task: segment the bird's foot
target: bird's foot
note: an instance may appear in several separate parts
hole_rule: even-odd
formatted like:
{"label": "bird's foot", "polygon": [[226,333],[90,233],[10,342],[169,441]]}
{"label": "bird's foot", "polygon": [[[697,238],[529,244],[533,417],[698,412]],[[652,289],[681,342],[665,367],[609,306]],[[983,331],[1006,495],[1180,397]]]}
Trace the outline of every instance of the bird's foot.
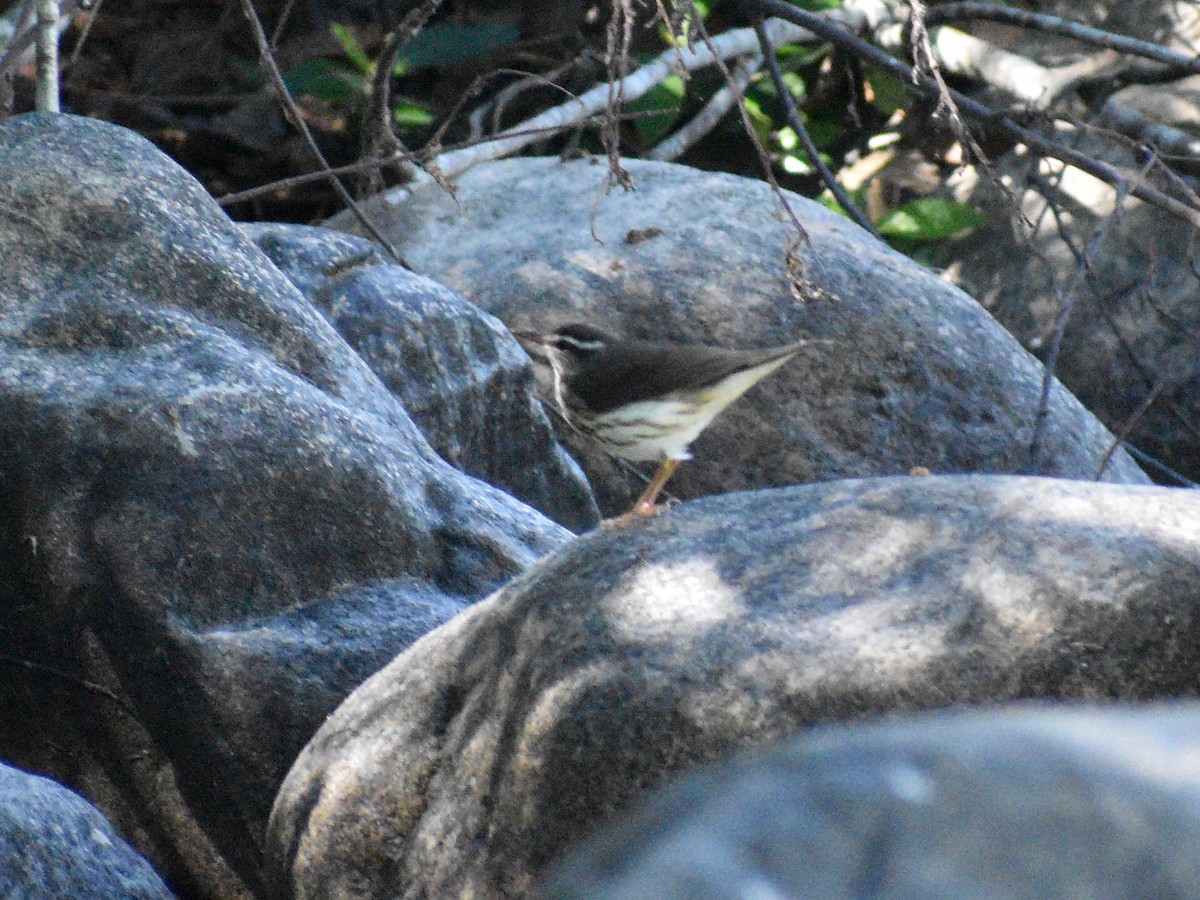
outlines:
{"label": "bird's foot", "polygon": [[601,520],[601,528],[617,528],[650,517],[658,515],[665,507],[661,505],[640,503],[627,512],[613,518]]}

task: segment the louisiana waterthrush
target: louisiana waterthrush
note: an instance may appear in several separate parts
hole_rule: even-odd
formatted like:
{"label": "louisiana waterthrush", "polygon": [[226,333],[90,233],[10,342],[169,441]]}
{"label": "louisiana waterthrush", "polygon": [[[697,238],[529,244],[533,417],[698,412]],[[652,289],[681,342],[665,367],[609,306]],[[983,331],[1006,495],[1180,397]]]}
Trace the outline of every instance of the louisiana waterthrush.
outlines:
{"label": "louisiana waterthrush", "polygon": [[660,467],[628,515],[646,515],[655,511],[655,500],[681,461],[691,458],[687,448],[718,414],[760,380],[787,362],[809,341],[763,350],[732,350],[700,345],[674,345],[618,339],[588,325],[572,324],[546,334],[520,331],[513,334],[528,348],[543,351],[552,369],[555,402],[568,424],[620,460],[657,462]]}

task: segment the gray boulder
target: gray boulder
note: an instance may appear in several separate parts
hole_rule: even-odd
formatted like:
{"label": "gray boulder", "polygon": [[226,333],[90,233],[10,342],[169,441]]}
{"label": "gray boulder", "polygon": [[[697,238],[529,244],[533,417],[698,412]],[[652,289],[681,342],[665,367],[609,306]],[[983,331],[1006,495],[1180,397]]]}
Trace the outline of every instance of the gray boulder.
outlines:
{"label": "gray boulder", "polygon": [[[1089,479],[1096,477],[1113,437],[1066,391],[1055,382],[1036,454],[1031,451],[1044,369],[969,296],[817,204],[790,193],[788,199],[811,239],[798,248],[816,282],[840,299],[802,303],[792,297],[784,268],[785,251],[796,235],[777,215],[778,203],[762,182],[665,163],[628,161],[638,190],[603,192],[606,167],[594,160],[542,159],[514,159],[475,167],[458,178],[455,198],[432,183],[376,199],[367,206],[413,268],[455,290],[513,328],[543,328],[578,319],[635,337],[742,347],[772,346],[810,337],[831,342],[815,344],[728,410],[694,445],[696,460],[683,466],[668,488],[681,499],[756,487],[908,472],[919,465],[938,473],[1018,473]],[[642,485],[568,432],[565,438],[586,470],[606,515],[625,510]],[[1099,476],[1108,481],[1144,483],[1148,480],[1128,456],[1118,450]],[[352,228],[345,215],[330,224]]]}
{"label": "gray boulder", "polygon": [[575,532],[597,525],[599,513],[584,474],[559,444],[535,393],[534,367],[502,323],[441,285],[385,261],[369,242],[340,232],[297,225],[243,225],[248,235],[324,314],[396,396],[438,454],[455,467],[511,494]]}
{"label": "gray boulder", "polygon": [[544,900],[737,900],[754,897],[854,900],[858,898],[1089,898],[1119,900],[1200,898],[1200,754],[1200,708],[1194,703],[1141,709],[1026,709],[922,717],[877,725],[819,729],[764,752],[748,753],[729,764],[697,771],[655,795],[626,820],[587,841],[538,894]]}
{"label": "gray boulder", "polygon": [[0,721],[28,724],[0,730],[0,757],[52,775],[97,802],[182,891],[226,897],[256,887],[270,802],[295,755],[345,694],[421,634],[498,587],[569,537],[569,533],[514,498],[451,467],[430,447],[394,395],[303,295],[226,217],[192,178],[139,136],[87,118],[29,115],[0,122],[0,510],[0,599],[6,655],[0,665]]}
{"label": "gray boulder", "polygon": [[569,544],[487,599],[425,637],[346,699],[301,754],[280,791],[271,816],[267,866],[280,896],[520,897],[562,852],[641,795],[679,772],[811,725],[887,712],[1032,698],[1089,699],[1169,697],[1193,690],[1200,665],[1200,494],[1161,488],[991,476],[850,480],[701,499],[633,524],[602,528]]}
{"label": "gray boulder", "polygon": [[55,782],[0,764],[0,896],[14,900],[21,898],[55,900],[167,900],[174,896],[144,857],[123,840],[97,808]]}

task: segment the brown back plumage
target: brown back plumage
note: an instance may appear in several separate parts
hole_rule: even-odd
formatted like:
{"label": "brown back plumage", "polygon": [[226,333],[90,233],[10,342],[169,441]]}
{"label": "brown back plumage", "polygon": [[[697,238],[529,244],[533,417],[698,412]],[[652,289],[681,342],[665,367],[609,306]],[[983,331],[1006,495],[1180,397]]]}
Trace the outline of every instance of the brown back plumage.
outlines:
{"label": "brown back plumage", "polygon": [[615,350],[610,344],[588,354],[585,367],[567,378],[571,391],[595,413],[603,413],[624,405],[665,396],[676,392],[699,391],[713,386],[734,373],[796,354],[805,342],[761,350],[732,350],[701,345],[680,345],[630,341],[622,341]]}

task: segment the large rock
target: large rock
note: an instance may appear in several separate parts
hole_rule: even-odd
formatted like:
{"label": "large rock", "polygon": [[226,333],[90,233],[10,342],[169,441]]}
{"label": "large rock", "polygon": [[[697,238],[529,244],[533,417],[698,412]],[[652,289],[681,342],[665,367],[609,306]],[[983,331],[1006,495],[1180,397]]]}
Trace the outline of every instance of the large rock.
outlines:
{"label": "large rock", "polygon": [[1200,708],[1195,703],[1147,709],[1083,710],[1046,709],[931,716],[874,726],[822,729],[766,752],[749,753],[731,764],[694,773],[656,795],[632,817],[586,843],[539,894],[545,900],[671,900],[808,897],[851,900],[863,897],[1193,898],[1200,895]]}
{"label": "large rock", "polygon": [[[770,346],[810,337],[831,341],[814,345],[733,406],[694,444],[696,461],[683,466],[668,488],[682,498],[754,487],[907,472],[919,465],[937,473],[1004,472],[1090,479],[1097,475],[1113,437],[1069,394],[1054,382],[1037,452],[1031,455],[1044,369],[970,297],[814,202],[787,195],[811,240],[798,248],[812,277],[839,301],[800,303],[791,295],[784,269],[785,252],[796,233],[777,217],[778,202],[764,183],[665,163],[628,162],[638,190],[602,193],[607,169],[594,160],[518,159],[478,166],[459,177],[454,198],[432,184],[371,202],[369,208],[412,267],[462,294],[513,328],[544,327],[580,319],[631,336],[736,347]],[[567,436],[591,479],[604,512],[623,511],[639,488],[602,455]],[[1116,452],[1100,475],[1105,480],[1144,483],[1147,479],[1123,451]]]}
{"label": "large rock", "polygon": [[494,318],[434,281],[385,262],[381,252],[365,240],[331,230],[295,225],[243,225],[254,241],[324,314],[394,393],[435,450],[452,465],[520,499],[576,532],[597,525],[599,514],[584,475],[555,439],[553,429],[535,396],[533,366],[510,333]]}
{"label": "large rock", "polygon": [[11,898],[53,898],[57,900],[168,900],[173,896],[151,865],[119,836],[102,814],[79,796],[52,781],[0,764],[0,896]]}
{"label": "large rock", "polygon": [[183,893],[238,897],[257,882],[266,819],[278,784],[300,748],[342,696],[421,634],[501,585],[570,535],[511,496],[451,468],[429,446],[396,398],[326,320],[217,207],[194,180],[142,139],[119,128],[68,116],[22,116],[0,123],[0,510],[0,605],[6,658],[0,664],[0,721],[25,725],[0,730],[0,757],[54,776],[94,800]]}
{"label": "large rock", "polygon": [[634,524],[600,529],[572,543],[422,640],[351,695],[305,748],[282,787],[271,817],[268,868],[278,894],[293,897],[518,897],[562,851],[634,799],[681,770],[810,725],[892,711],[1027,698],[1151,698],[1194,691],[1200,664],[1200,494],[1154,487],[1101,485],[1045,479],[974,476],[848,481],[706,498]]}

